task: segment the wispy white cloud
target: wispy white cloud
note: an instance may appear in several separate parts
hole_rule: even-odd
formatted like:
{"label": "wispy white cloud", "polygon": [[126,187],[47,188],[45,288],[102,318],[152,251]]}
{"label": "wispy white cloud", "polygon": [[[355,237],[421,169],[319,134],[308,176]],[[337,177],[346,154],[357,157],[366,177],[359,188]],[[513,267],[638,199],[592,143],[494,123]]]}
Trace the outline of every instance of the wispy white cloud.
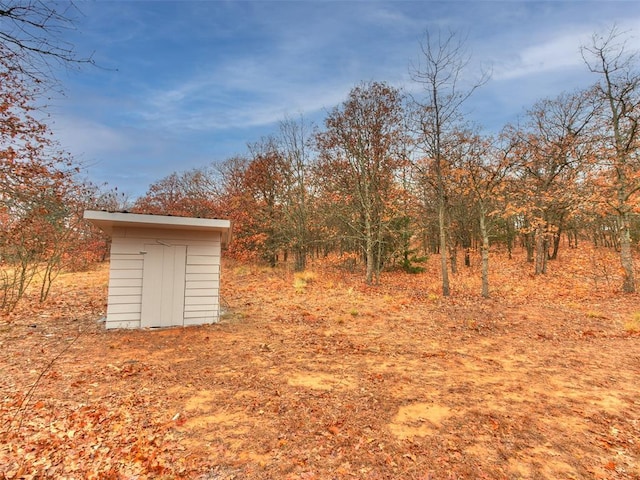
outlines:
{"label": "wispy white cloud", "polygon": [[394,8],[393,4],[374,4],[364,13],[366,21],[380,28],[390,28],[399,31],[422,31],[426,26],[424,20],[420,18],[416,17]]}
{"label": "wispy white cloud", "polygon": [[146,107],[137,113],[147,121],[153,121],[166,127],[196,130],[243,128],[272,124],[282,119],[287,113],[302,112],[309,115],[334,105],[343,100],[352,85],[348,82],[318,83],[300,84],[290,79],[278,79],[265,73],[245,70],[232,76],[235,80],[232,84],[213,77],[192,79],[166,91],[153,91],[145,101]]}
{"label": "wispy white cloud", "polygon": [[56,116],[52,129],[61,146],[73,152],[77,155],[89,159],[101,156],[106,153],[123,152],[132,148],[135,144],[136,140],[127,132],[117,128],[81,117],[61,114]]}
{"label": "wispy white cloud", "polygon": [[579,47],[588,38],[583,33],[577,34],[563,34],[557,37],[523,48],[520,52],[514,53],[510,59],[495,65],[493,79],[498,80],[512,80],[525,76],[542,74],[561,69],[577,67],[583,64]]}
{"label": "wispy white cloud", "polygon": [[[143,92],[137,114],[140,118],[170,128],[195,130],[245,128],[274,124],[288,114],[303,113],[310,116],[331,108],[345,99],[350,89],[361,81],[380,80],[399,86],[407,84],[409,59],[418,49],[417,40],[424,27],[421,21],[388,5],[374,3],[361,10],[360,4],[341,4],[310,3],[308,9],[296,4],[281,17],[273,12],[260,11],[264,16],[259,19],[265,38],[259,49],[242,51],[239,55],[230,55],[207,63],[192,71],[187,71],[162,88],[155,86]],[[355,8],[358,12],[346,11]]]}
{"label": "wispy white cloud", "polygon": [[[333,106],[343,100],[362,74],[362,66],[356,66],[360,55],[357,51],[347,52],[332,44],[332,32],[319,32],[313,29],[299,42],[290,34],[281,34],[269,40],[273,43],[266,44],[260,52],[249,51],[240,56],[226,58],[192,72],[187,72],[164,88],[149,88],[142,98],[138,115],[148,121],[154,121],[175,128],[203,129],[244,128],[275,123],[288,113],[303,112],[310,115]],[[333,29],[342,28],[334,24]]]}
{"label": "wispy white cloud", "polygon": [[[583,25],[579,28],[573,27],[566,27],[554,29],[542,40],[523,46],[518,50],[516,45],[508,58],[495,61],[493,79],[498,80],[511,80],[534,75],[546,74],[562,70],[584,68],[584,60],[581,54],[581,47],[589,45],[594,33],[606,33],[613,27],[612,23],[606,26],[595,23],[587,25]],[[640,18],[626,19],[617,25],[620,32],[632,32],[640,23]],[[640,38],[629,35],[627,39],[630,49],[640,50]]]}

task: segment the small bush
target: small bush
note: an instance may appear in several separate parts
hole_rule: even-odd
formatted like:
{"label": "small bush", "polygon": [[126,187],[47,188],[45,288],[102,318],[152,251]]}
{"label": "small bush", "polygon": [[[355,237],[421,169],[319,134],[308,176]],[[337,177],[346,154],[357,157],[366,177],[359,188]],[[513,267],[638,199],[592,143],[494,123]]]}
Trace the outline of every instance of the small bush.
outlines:
{"label": "small bush", "polygon": [[624,326],[625,331],[629,333],[640,333],[640,312],[636,312],[631,319],[626,322]]}
{"label": "small bush", "polygon": [[425,263],[428,259],[428,257],[418,257],[414,255],[410,257],[404,258],[401,264],[402,270],[408,273],[413,274],[417,274],[425,272],[425,268],[421,266],[415,265],[415,263]]}
{"label": "small bush", "polygon": [[296,272],[294,275],[294,278],[302,280],[308,284],[308,283],[312,283],[317,279],[317,275],[315,272],[309,271],[304,271],[300,272]]}
{"label": "small bush", "polygon": [[297,294],[298,293],[304,293],[306,288],[309,283],[313,283],[316,280],[317,276],[315,272],[307,271],[297,272],[294,275],[294,279],[293,286]]}

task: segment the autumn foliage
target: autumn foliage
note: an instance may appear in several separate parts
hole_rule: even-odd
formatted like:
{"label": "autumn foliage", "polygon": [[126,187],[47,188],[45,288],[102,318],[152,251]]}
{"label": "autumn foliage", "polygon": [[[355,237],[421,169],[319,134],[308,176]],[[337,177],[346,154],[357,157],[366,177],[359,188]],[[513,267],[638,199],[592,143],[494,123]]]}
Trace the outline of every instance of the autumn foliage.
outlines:
{"label": "autumn foliage", "polygon": [[[295,257],[295,270],[302,270],[307,261],[335,254],[364,267],[365,283],[379,283],[382,271],[398,268],[420,272],[420,261],[431,255],[440,254],[445,296],[449,291],[448,273],[455,274],[462,262],[467,268],[472,251],[483,251],[482,296],[490,296],[489,274],[491,245],[503,245],[509,252],[522,245],[534,275],[546,275],[561,254],[562,237],[566,238],[565,248],[576,248],[584,242],[609,246],[619,251],[625,275],[622,290],[634,291],[632,254],[640,237],[637,205],[639,196],[637,160],[638,140],[632,130],[625,136],[628,153],[616,153],[608,125],[609,111],[600,86],[540,100],[527,111],[518,125],[508,125],[492,138],[458,120],[442,125],[438,137],[428,136],[430,104],[413,103],[390,85],[375,82],[356,86],[345,101],[328,114],[323,129],[317,128],[311,133],[304,120],[282,122],[279,133],[250,145],[249,155],[180,174],[174,173],[151,186],[148,193],[136,201],[135,210],[141,212],[231,218],[235,237],[228,254],[238,259],[259,259],[273,266]],[[631,83],[625,91],[624,106],[640,98],[640,84]],[[637,112],[625,107],[624,128],[631,129]]]}

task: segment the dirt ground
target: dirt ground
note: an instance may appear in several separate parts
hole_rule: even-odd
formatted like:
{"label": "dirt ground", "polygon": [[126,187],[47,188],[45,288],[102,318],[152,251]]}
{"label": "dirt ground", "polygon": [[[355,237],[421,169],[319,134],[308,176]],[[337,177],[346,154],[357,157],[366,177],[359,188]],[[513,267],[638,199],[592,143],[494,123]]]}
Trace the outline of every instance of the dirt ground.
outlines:
{"label": "dirt ground", "polygon": [[640,336],[632,330],[640,321],[640,296],[619,294],[615,255],[594,251],[551,262],[548,275],[533,278],[523,257],[494,259],[491,300],[481,299],[477,266],[454,275],[452,297],[440,297],[436,258],[424,274],[385,273],[379,287],[364,286],[361,273],[351,273],[335,265],[311,265],[313,274],[301,279],[288,270],[224,262],[222,296],[226,311],[221,322],[211,326],[139,331],[106,331],[98,320],[105,313],[108,264],[87,273],[67,274],[56,284],[52,299],[42,306],[29,303],[0,320],[0,479],[15,478],[362,479],[640,479]]}

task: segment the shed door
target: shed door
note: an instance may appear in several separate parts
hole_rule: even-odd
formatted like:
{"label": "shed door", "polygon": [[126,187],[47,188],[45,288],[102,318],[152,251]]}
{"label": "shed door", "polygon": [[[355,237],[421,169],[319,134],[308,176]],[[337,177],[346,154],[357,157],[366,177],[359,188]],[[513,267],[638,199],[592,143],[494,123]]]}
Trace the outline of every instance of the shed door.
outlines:
{"label": "shed door", "polygon": [[145,246],[146,254],[144,258],[141,319],[141,327],[164,327],[184,324],[184,303],[186,256],[186,245],[173,245],[169,246],[153,244]]}

